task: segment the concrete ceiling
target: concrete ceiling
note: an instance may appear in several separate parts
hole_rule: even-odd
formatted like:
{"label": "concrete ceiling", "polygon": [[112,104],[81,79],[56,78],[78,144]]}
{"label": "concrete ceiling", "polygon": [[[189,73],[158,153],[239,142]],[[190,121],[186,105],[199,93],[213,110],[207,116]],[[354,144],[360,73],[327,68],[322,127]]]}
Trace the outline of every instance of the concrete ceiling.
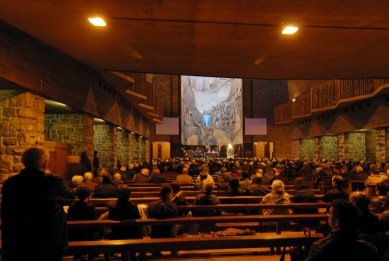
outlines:
{"label": "concrete ceiling", "polygon": [[[102,0],[98,1],[74,0],[2,0],[0,4],[0,19],[13,26],[89,65],[100,71],[110,70],[159,73],[271,79],[320,79],[343,78],[389,78],[389,21],[388,17],[389,1],[375,0],[368,1],[358,0],[317,0],[313,1],[299,0],[292,1],[288,0],[227,0],[223,1],[209,0]],[[280,32],[283,25],[290,22],[298,24],[300,29],[295,36],[282,36]],[[101,15],[106,18],[108,26],[104,28],[97,28],[90,25],[86,19],[94,15]]]}

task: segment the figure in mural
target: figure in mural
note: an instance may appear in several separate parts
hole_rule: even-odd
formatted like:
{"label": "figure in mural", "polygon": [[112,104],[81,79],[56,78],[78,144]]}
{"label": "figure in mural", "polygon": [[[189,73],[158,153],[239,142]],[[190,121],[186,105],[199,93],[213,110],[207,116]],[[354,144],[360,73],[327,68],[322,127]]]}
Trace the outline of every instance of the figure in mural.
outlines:
{"label": "figure in mural", "polygon": [[234,79],[206,77],[182,76],[182,109],[183,113],[182,118],[182,143],[186,145],[213,145],[236,144],[243,142],[242,123],[242,83],[241,79]]}

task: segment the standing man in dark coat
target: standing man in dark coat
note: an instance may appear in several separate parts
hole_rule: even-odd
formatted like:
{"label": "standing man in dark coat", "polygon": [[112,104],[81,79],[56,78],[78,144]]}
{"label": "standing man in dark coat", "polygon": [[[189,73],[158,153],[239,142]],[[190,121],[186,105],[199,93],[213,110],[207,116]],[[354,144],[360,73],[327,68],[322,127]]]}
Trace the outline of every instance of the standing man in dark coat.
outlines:
{"label": "standing man in dark coat", "polygon": [[48,152],[40,148],[30,148],[23,153],[22,160],[25,167],[18,175],[12,177],[5,181],[2,191],[1,217],[2,219],[2,261],[23,261],[27,260],[56,261],[63,259],[63,253],[67,245],[66,230],[66,218],[63,208],[63,203],[65,199],[71,196],[70,190],[66,190],[64,182],[61,178],[45,173],[47,169],[49,158]]}
{"label": "standing man in dark coat", "polygon": [[93,162],[93,167],[92,165],[93,169],[94,175],[97,176],[97,169],[100,168],[100,161],[98,157],[98,152],[96,151],[94,151]]}

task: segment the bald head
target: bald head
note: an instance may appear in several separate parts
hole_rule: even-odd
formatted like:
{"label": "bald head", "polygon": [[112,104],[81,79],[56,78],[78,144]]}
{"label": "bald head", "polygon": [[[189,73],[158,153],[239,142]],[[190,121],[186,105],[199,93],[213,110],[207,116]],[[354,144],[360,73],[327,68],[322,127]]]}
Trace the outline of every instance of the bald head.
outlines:
{"label": "bald head", "polygon": [[149,169],[145,168],[144,168],[142,169],[141,170],[141,174],[145,176],[149,176]]}

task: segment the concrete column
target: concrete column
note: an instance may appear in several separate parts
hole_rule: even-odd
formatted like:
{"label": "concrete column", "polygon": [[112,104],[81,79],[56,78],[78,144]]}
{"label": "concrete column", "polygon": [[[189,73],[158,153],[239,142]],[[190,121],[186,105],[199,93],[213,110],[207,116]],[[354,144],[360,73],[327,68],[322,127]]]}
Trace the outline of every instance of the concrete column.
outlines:
{"label": "concrete column", "polygon": [[23,164],[21,162],[21,156],[26,149],[37,144],[42,144],[44,141],[44,113],[45,107],[43,98],[37,95],[27,92],[0,90],[0,135],[1,139],[0,148],[0,183],[2,183],[10,176],[17,173],[24,168]]}

